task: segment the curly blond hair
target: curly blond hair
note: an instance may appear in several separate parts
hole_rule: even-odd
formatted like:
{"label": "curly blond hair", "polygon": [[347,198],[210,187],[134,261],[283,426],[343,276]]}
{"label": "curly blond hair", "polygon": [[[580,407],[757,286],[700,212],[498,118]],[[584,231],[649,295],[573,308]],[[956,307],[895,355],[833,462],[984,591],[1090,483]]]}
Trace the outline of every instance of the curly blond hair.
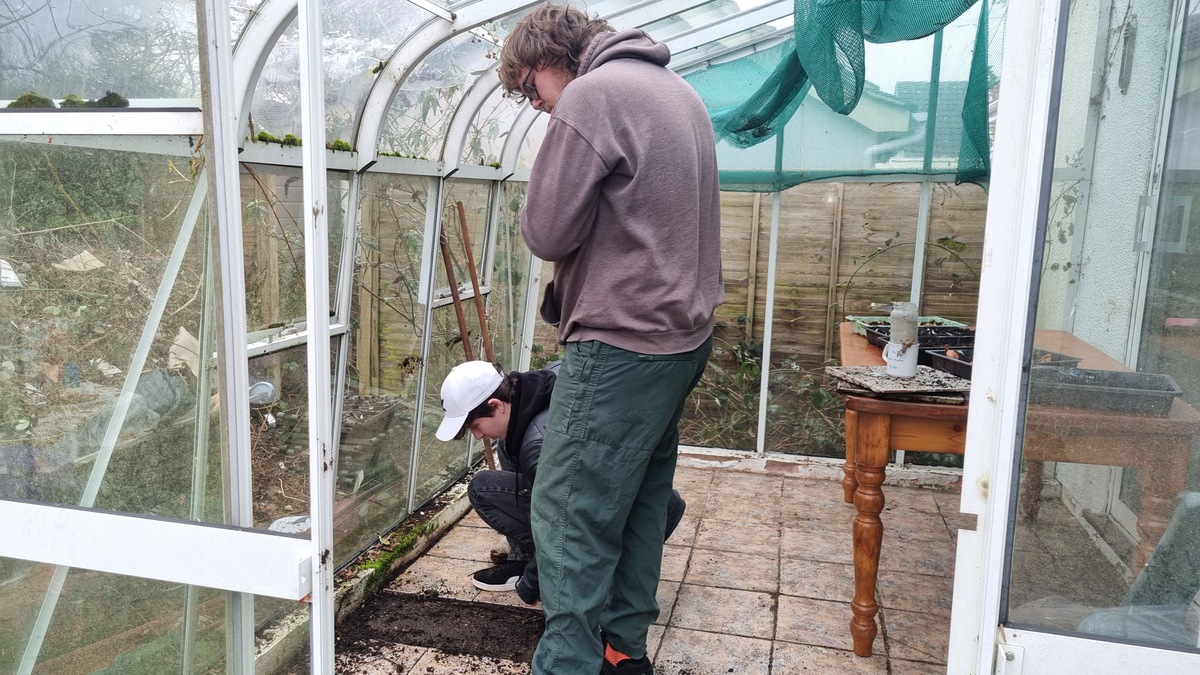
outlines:
{"label": "curly blond hair", "polygon": [[527,98],[521,90],[521,74],[524,69],[560,67],[575,75],[578,71],[580,56],[594,37],[601,33],[615,30],[608,22],[596,16],[589,17],[584,11],[568,6],[548,3],[535,9],[520,20],[506,38],[500,54],[499,77],[507,96],[522,102]]}

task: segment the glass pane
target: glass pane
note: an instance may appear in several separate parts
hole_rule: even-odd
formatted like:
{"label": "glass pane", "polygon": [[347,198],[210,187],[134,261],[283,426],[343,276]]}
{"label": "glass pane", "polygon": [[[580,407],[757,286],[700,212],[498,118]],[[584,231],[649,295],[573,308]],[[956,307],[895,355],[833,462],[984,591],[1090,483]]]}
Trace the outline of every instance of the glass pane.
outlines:
{"label": "glass pane", "polygon": [[419,64],[398,90],[388,115],[380,142],[379,151],[406,157],[435,160],[440,159],[446,131],[465,90],[468,79],[474,79],[470,72],[481,70],[490,65],[488,55],[495,48],[492,43],[469,34],[457,36],[445,42]]}
{"label": "glass pane", "polygon": [[262,132],[281,139],[290,133],[298,138],[301,134],[299,43],[299,32],[297,20],[293,20],[271,49],[254,88],[248,125],[250,133],[255,137]]}
{"label": "glass pane", "polygon": [[492,331],[491,339],[498,360],[507,371],[516,370],[519,363],[526,318],[526,298],[538,289],[529,289],[529,272],[531,255],[523,242],[520,232],[519,213],[524,201],[527,183],[504,182],[502,186],[498,217],[498,230],[494,261],[490,277],[491,291],[487,307],[489,327]]}
{"label": "glass pane", "polygon": [[[1117,70],[1126,55],[1094,64],[1097,43],[1111,45],[1108,32],[1086,24],[1069,31],[1053,185],[1048,185],[1049,219],[1042,224],[1043,268],[1035,271],[1040,284],[1033,341],[1025,360],[1029,371],[1020,482],[1016,505],[1007,615],[1015,623],[1196,651],[1195,601],[1200,584],[1194,546],[1200,533],[1200,495],[1197,491],[1195,439],[1200,432],[1200,413],[1190,403],[1200,402],[1193,356],[1197,342],[1189,328],[1196,288],[1189,286],[1191,246],[1177,236],[1191,220],[1185,200],[1194,181],[1189,137],[1196,104],[1189,84],[1197,73],[1191,59],[1195,5],[1184,26],[1183,54],[1149,57],[1134,67],[1126,82]],[[1141,5],[1137,32],[1166,34],[1172,24],[1168,7]],[[1168,109],[1162,111],[1156,94],[1122,97],[1124,91],[1159,92],[1165,75],[1175,63],[1179,69]],[[1161,135],[1166,134],[1166,172],[1152,171]],[[1129,532],[1120,519],[1123,498],[1135,509]],[[1098,96],[1105,99],[1103,114],[1094,106]],[[1108,69],[1093,79],[1094,67]]]}
{"label": "glass pane", "polygon": [[429,179],[365,174],[362,187],[361,224],[353,300],[339,467],[338,499],[345,517],[334,524],[337,531],[336,559],[342,561],[375,538],[378,533],[407,514],[412,445],[423,334],[424,307],[418,295]]}
{"label": "glass pane", "polygon": [[[304,252],[303,187],[300,168],[268,167],[242,164],[243,246],[246,264],[244,273],[247,291],[247,321],[252,341],[261,340],[263,331],[285,335],[296,330],[306,321]],[[340,255],[348,189],[346,174],[329,173],[327,216],[331,304],[335,293],[337,263]]]}
{"label": "glass pane", "polygon": [[[200,377],[213,365],[198,344],[205,324],[215,321],[205,272],[207,226],[196,176],[187,173],[190,157],[34,143],[0,142],[0,164],[10,168],[10,205],[0,217],[0,262],[4,275],[0,307],[0,461],[0,496],[62,504],[93,503],[100,508],[218,522],[222,521],[218,427],[207,406],[196,406],[215,392],[215,378]],[[171,139],[145,140],[146,147],[171,147]],[[193,469],[211,466],[207,482],[194,477]],[[158,294],[167,294],[163,311],[152,312]]]}
{"label": "glass pane", "polygon": [[[225,672],[226,642],[226,592],[84,570],[70,570],[57,603],[53,604],[51,621],[37,657],[35,672],[90,673],[101,675],[157,675],[163,673],[202,673]],[[7,673],[17,672],[55,567],[0,557],[0,663],[0,670]]]}
{"label": "glass pane", "polygon": [[[427,363],[427,382],[423,404],[422,425],[418,442],[418,466],[415,499],[418,504],[434,496],[466,471],[469,451],[468,440],[439,442],[434,435],[443,414],[440,393],[441,383],[452,368],[465,360],[462,335],[453,305],[445,304],[434,309],[429,361]],[[464,316],[469,334],[479,334],[477,314],[464,307]]]}
{"label": "glass pane", "polygon": [[287,519],[309,515],[309,457],[308,378],[306,346],[302,345],[251,359],[248,365],[250,386],[252,483],[254,522],[256,527],[276,529],[285,526]]}
{"label": "glass pane", "polygon": [[[378,75],[398,45],[408,38],[413,31],[432,17],[415,3],[374,3],[351,0],[337,0],[322,4],[324,38],[321,45],[324,58],[326,105],[326,127],[327,141],[341,140],[351,142],[355,134],[355,113],[360,110]],[[298,42],[278,45],[275,49],[298,50]],[[298,57],[290,57],[286,62],[297,64],[296,81],[299,82]],[[299,125],[298,112],[294,124]]]}
{"label": "glass pane", "polygon": [[[495,60],[498,44],[523,13],[502,18],[481,28],[487,31],[488,39],[469,32],[446,41],[421,61],[398,88],[380,138],[379,153],[397,156],[438,160],[442,151],[445,135],[454,114],[466,91],[466,86],[476,80]],[[483,77],[495,78],[494,73]]]}
{"label": "glass pane", "polygon": [[[500,156],[520,108],[502,95],[502,91],[498,86],[482,106],[472,123],[460,159],[465,164],[488,165],[499,166]],[[494,73],[489,73],[483,78],[495,78]],[[486,86],[484,82],[479,86]]]}
{"label": "glass pane", "polygon": [[[765,446],[767,451],[834,457],[845,456],[841,437],[842,415],[839,398],[823,385],[823,365],[833,355],[834,335],[828,330],[833,300],[837,294],[837,279],[831,276],[833,256],[843,244],[838,219],[844,208],[858,209],[856,205],[843,203],[846,186],[839,184],[800,185],[783,193],[781,201],[774,299],[775,327],[771,349],[773,360],[770,377]],[[754,328],[760,335],[763,329],[768,257],[760,255],[753,276],[756,296],[761,295],[764,305],[754,308]],[[766,245],[770,239],[771,195],[761,196],[758,242]],[[747,426],[756,423],[759,377],[754,378],[754,415],[746,422],[729,419],[730,425]]]}
{"label": "glass pane", "polygon": [[256,15],[264,0],[230,0],[231,34],[236,43],[242,31],[251,19]]}
{"label": "glass pane", "polygon": [[[52,0],[36,3],[3,3],[0,7],[0,71],[0,101],[11,101],[30,93],[66,104],[62,107],[157,107],[180,104],[179,98],[197,106],[200,93],[196,6],[191,0]],[[43,105],[25,105],[20,107],[47,107]]]}

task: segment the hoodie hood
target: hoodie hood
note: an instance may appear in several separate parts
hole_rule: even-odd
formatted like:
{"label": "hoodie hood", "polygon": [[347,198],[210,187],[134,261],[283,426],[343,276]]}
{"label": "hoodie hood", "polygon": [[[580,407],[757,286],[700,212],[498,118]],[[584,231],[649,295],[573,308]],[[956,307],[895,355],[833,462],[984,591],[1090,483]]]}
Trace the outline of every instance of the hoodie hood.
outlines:
{"label": "hoodie hood", "polygon": [[617,59],[630,58],[642,60],[661,66],[666,66],[670,61],[670,50],[664,43],[656,41],[640,29],[627,29],[622,31],[601,33],[594,38],[585,50],[580,62],[577,76],[582,76],[609,61]]}

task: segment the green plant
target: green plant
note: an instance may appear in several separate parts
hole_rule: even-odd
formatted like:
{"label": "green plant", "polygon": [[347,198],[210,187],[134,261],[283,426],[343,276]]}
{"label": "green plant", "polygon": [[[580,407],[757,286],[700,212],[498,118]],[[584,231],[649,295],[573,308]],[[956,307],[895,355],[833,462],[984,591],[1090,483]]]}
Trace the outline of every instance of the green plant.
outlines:
{"label": "green plant", "polygon": [[353,152],[353,146],[347,141],[340,139],[335,139],[326,146],[330,149],[336,151]]}

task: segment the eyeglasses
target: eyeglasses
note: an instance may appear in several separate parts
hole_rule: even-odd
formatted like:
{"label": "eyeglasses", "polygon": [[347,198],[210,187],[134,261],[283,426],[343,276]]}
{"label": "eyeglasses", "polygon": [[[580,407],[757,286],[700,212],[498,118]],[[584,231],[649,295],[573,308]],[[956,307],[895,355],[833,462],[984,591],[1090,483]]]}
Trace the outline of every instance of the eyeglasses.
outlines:
{"label": "eyeglasses", "polygon": [[533,76],[535,69],[531,67],[521,84],[521,89],[524,96],[530,100],[540,99],[540,96],[535,85],[530,82],[530,78]]}

